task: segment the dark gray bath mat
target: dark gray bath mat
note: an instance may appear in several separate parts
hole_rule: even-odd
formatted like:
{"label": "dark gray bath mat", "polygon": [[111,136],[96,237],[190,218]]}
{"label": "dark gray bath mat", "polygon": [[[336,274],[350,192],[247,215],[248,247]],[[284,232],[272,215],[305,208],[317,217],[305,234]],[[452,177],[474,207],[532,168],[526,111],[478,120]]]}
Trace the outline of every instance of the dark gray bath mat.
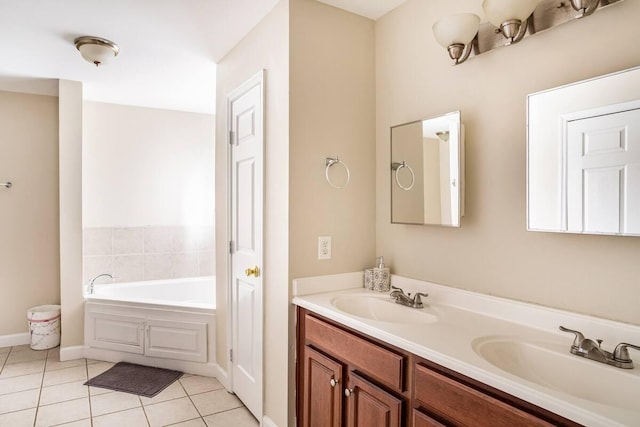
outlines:
{"label": "dark gray bath mat", "polygon": [[103,388],[118,391],[149,397],[153,397],[169,386],[175,381],[182,376],[182,372],[160,368],[144,366],[125,362],[119,362],[108,370],[84,383],[84,385]]}

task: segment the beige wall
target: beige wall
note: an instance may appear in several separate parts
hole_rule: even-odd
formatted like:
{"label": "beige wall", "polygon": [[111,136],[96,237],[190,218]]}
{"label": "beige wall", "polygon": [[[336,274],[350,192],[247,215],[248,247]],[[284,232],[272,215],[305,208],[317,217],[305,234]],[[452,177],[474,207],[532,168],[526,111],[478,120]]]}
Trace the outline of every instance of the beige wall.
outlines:
{"label": "beige wall", "polygon": [[287,352],[286,329],[289,300],[288,253],[288,225],[289,137],[288,133],[289,113],[289,56],[288,47],[289,31],[288,27],[289,11],[288,1],[283,0],[236,46],[219,62],[217,70],[216,167],[216,182],[217,298],[217,363],[227,369],[227,328],[226,321],[228,242],[227,218],[229,210],[227,188],[228,145],[226,115],[226,95],[261,69],[266,69],[265,83],[266,87],[264,173],[264,256],[263,275],[264,297],[264,413],[281,426],[287,425],[286,399],[287,393]]}
{"label": "beige wall", "polygon": [[28,332],[26,312],[29,307],[45,304],[60,304],[58,209],[58,97],[6,92],[0,92],[0,182],[13,181],[12,189],[0,188],[0,336]]}
{"label": "beige wall", "polygon": [[[465,11],[481,13],[479,2],[472,0],[453,2],[445,0],[411,0],[376,22],[377,252],[384,255],[394,273],[462,288],[633,323],[640,324],[640,262],[640,238],[538,233],[525,231],[525,134],[526,94],[637,65],[640,61],[640,51],[637,47],[640,31],[635,19],[640,15],[640,1],[626,1],[597,12],[587,19],[576,20],[524,40],[518,44],[470,58],[466,63],[452,68],[447,53],[434,40],[430,29],[436,19],[447,14]],[[395,225],[389,224],[389,126],[460,109],[466,129],[466,211],[461,228]]]}

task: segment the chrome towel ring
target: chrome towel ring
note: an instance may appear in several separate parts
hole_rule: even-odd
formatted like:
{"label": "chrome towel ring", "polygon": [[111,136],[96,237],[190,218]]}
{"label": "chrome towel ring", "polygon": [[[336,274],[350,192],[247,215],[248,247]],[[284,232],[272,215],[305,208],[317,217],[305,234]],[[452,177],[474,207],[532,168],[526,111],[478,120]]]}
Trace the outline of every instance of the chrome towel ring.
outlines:
{"label": "chrome towel ring", "polygon": [[[325,177],[330,186],[337,189],[341,189],[346,187],[350,181],[350,172],[348,166],[336,156],[335,158],[326,157],[325,162]],[[329,175],[329,169],[336,164],[340,164],[344,167],[346,174],[346,182],[340,186],[333,183]]]}
{"label": "chrome towel ring", "polygon": [[7,187],[7,189],[12,187],[12,182],[0,182],[0,186],[4,186],[6,189]]}
{"label": "chrome towel ring", "polygon": [[[415,183],[415,175],[413,169],[404,161],[400,162],[402,163],[396,162],[392,162],[392,169],[395,170],[395,180],[398,187],[405,191],[408,191],[412,189]],[[399,173],[402,168],[406,168],[409,172],[411,177],[411,183],[407,186],[403,186],[400,181],[399,177]]]}

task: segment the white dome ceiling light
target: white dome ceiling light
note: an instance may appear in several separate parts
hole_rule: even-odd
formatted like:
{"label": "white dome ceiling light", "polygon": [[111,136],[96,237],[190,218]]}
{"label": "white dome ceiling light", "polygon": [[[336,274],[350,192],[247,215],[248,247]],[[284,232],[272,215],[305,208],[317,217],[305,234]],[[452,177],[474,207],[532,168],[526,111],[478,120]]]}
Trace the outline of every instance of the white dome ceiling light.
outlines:
{"label": "white dome ceiling light", "polygon": [[74,44],[85,60],[96,65],[97,67],[108,62],[119,54],[120,50],[116,43],[103,38],[91,36],[83,36],[75,39]]}

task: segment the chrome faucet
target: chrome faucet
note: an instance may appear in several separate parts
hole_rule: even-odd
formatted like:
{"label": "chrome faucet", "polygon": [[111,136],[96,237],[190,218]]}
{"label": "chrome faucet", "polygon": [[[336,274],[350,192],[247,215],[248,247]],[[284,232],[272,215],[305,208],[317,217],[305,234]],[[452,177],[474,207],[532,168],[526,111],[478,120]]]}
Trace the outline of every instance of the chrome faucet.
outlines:
{"label": "chrome faucet", "polygon": [[89,294],[93,294],[94,288],[94,284],[97,279],[101,277],[109,277],[112,279],[115,277],[108,273],[103,273],[94,277],[90,282],[88,292]]}
{"label": "chrome faucet", "polygon": [[395,302],[409,307],[416,308],[423,308],[424,306],[422,302],[421,297],[428,297],[428,294],[417,292],[411,299],[411,293],[405,294],[403,290],[399,287],[391,286],[392,290],[389,297],[395,299]]}
{"label": "chrome faucet", "polygon": [[624,369],[633,369],[633,363],[628,353],[628,347],[633,348],[640,351],[640,347],[626,343],[621,343],[617,345],[612,353],[601,348],[601,344],[603,340],[599,339],[595,341],[584,337],[583,333],[560,326],[559,329],[564,332],[569,332],[575,335],[574,341],[570,350],[572,354],[576,355]]}

